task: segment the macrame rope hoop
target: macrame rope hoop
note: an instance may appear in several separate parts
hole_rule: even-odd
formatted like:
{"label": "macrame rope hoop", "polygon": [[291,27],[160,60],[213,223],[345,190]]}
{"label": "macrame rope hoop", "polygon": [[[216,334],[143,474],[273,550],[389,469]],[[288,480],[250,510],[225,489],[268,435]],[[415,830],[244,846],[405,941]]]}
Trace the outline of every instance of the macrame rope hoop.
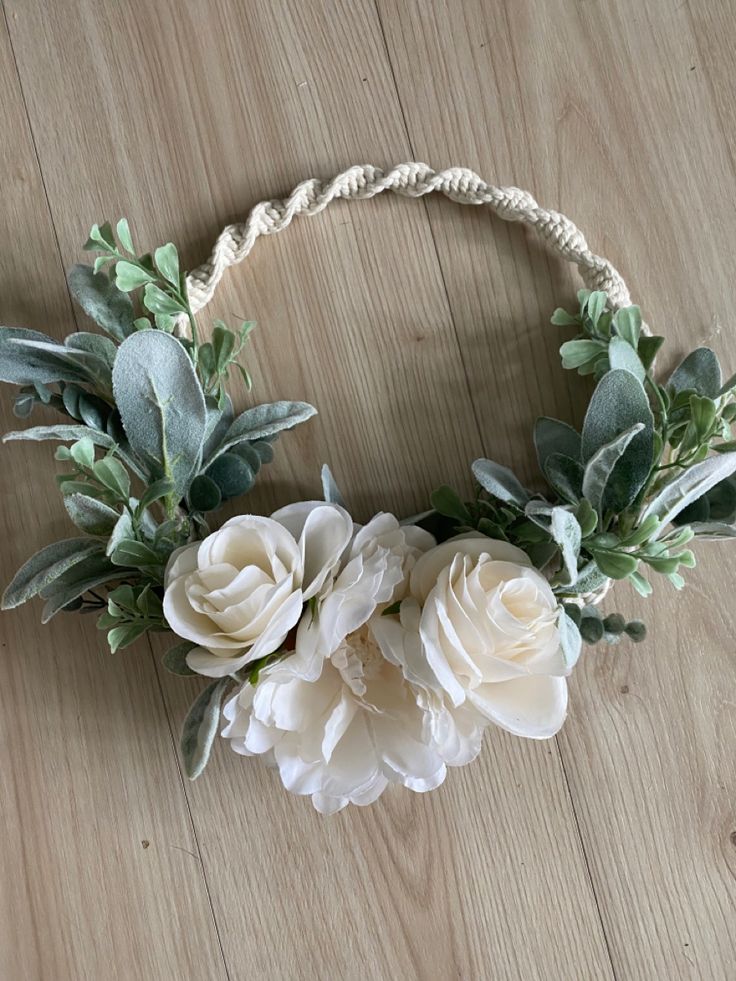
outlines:
{"label": "macrame rope hoop", "polygon": [[[528,192],[515,187],[497,187],[486,183],[472,170],[456,166],[437,172],[424,163],[408,162],[396,166],[387,173],[371,165],[355,165],[328,181],[311,178],[300,183],[287,198],[260,202],[250,212],[245,222],[227,226],[219,236],[208,260],[188,274],[187,285],[192,310],[196,314],[210,301],[226,269],[241,262],[249,255],[259,236],[275,234],[286,229],[297,216],[319,214],[335,199],[369,199],[388,189],[402,196],[419,198],[432,192],[438,192],[461,204],[486,205],[502,220],[521,223],[531,228],[549,247],[551,252],[576,265],[586,288],[607,292],[610,307],[614,310],[631,305],[631,297],[623,278],[610,261],[591,252],[582,233],[570,219],[556,211],[542,208]],[[581,597],[581,602],[600,603],[610,586],[610,580],[598,591]],[[649,334],[648,328],[643,323],[642,332]]]}

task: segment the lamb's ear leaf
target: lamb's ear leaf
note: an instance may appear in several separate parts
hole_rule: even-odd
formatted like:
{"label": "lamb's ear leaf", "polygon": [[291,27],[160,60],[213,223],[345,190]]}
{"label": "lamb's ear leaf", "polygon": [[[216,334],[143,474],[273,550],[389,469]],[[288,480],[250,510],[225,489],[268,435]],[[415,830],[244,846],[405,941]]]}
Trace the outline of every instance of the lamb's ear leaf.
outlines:
{"label": "lamb's ear leaf", "polygon": [[630,371],[615,368],[604,375],[594,391],[584,421],[582,436],[582,458],[586,463],[602,448],[639,423],[643,426],[633,437],[610,474],[606,491],[606,506],[617,512],[624,511],[635,498],[647,479],[651,470],[654,448],[654,420],[647,396],[641,383]]}
{"label": "lamb's ear leaf", "polygon": [[494,497],[506,503],[510,503],[523,508],[533,495],[524,487],[510,469],[487,459],[480,459],[473,462],[472,469],[473,475],[482,488]]}
{"label": "lamb's ear leaf", "polygon": [[64,442],[74,442],[87,437],[96,445],[108,449],[114,446],[113,439],[100,431],[91,429],[83,425],[58,425],[54,426],[46,426],[32,427],[26,430],[12,431],[3,436],[2,442],[22,440],[38,441],[53,440]]}
{"label": "lamb's ear leaf", "polygon": [[644,428],[642,422],[636,424],[603,446],[591,457],[586,466],[582,485],[583,495],[600,515],[608,504],[608,484],[615,466],[621,458],[634,437]]}
{"label": "lamb's ear leaf", "polygon": [[117,352],[117,345],[110,338],[103,335],[90,332],[77,332],[67,336],[64,341],[64,346],[74,351],[81,351],[93,356],[106,365],[111,371]]}
{"label": "lamb's ear leaf", "polygon": [[619,336],[614,336],[609,343],[608,353],[611,370],[620,369],[629,371],[642,383],[646,376],[646,370],[637,352],[628,341]]}
{"label": "lamb's ear leaf", "polygon": [[63,502],[72,521],[79,529],[90,535],[101,536],[107,536],[111,534],[119,517],[118,512],[101,501],[82,493],[76,493],[63,494]]}
{"label": "lamb's ear leaf", "polygon": [[568,585],[577,579],[578,560],[582,537],[580,525],[572,512],[563,507],[555,507],[551,512],[550,532],[561,553],[563,565],[561,576],[561,584]]}
{"label": "lamb's ear leaf", "polygon": [[536,420],[534,431],[534,442],[540,469],[545,474],[546,460],[553,454],[561,454],[574,460],[579,460],[581,452],[581,438],[574,428],[559,420],[547,417],[541,417]]}
{"label": "lamb's ear leaf", "polygon": [[571,670],[575,665],[580,656],[582,645],[582,640],[579,628],[567,612],[561,607],[558,623],[560,645],[565,661],[567,668]]}
{"label": "lamb's ear leaf", "polygon": [[134,311],[131,298],[123,292],[102,272],[95,273],[91,266],[78,264],[74,266],[68,274],[69,286],[73,296],[88,316],[117,341],[123,341],[133,330]]}
{"label": "lamb's ear leaf", "polygon": [[577,460],[566,456],[560,453],[553,453],[545,460],[545,477],[552,488],[568,503],[577,504],[582,495],[582,486],[584,471],[582,464]]}
{"label": "lamb's ear leaf", "polygon": [[2,609],[11,609],[20,605],[38,594],[70,569],[88,557],[102,552],[102,544],[87,537],[80,537],[52,543],[36,553],[24,563],[4,592],[2,599]]}
{"label": "lamb's ear leaf", "polygon": [[182,498],[200,463],[206,423],[205,399],[190,358],[181,343],[173,336],[157,330],[147,330],[131,334],[120,346],[113,370],[113,390],[126,435],[133,451],[148,464],[154,478],[168,477],[172,482],[177,496]]}
{"label": "lamb's ear leaf", "polygon": [[90,554],[42,590],[41,594],[47,601],[42,612],[42,623],[46,623],[61,610],[89,590],[120,577],[120,570],[115,568],[104,554]]}
{"label": "lamb's ear leaf", "polygon": [[[58,348],[62,347],[52,338],[39,332],[22,328],[0,327],[0,381],[21,386],[52,383],[60,381],[75,382],[87,380],[87,374],[84,369],[74,364],[66,358],[58,357]],[[27,347],[29,343],[35,347]],[[43,345],[51,346],[46,349]]]}
{"label": "lamb's ear leaf", "polygon": [[698,394],[713,399],[717,398],[721,390],[722,382],[721,368],[716,354],[710,349],[706,347],[700,347],[693,351],[683,360],[670,377],[667,384],[676,393],[688,390],[694,391]]}
{"label": "lamb's ear leaf", "polygon": [[324,500],[328,503],[333,503],[343,507],[345,506],[343,497],[337,485],[333,475],[328,465],[324,464],[321,470],[321,476]]}
{"label": "lamb's ear leaf", "polygon": [[180,747],[187,776],[193,781],[199,776],[208,762],[220,717],[222,699],[231,680],[228,676],[210,684],[201,692],[192,704],[183,724],[180,742]]}
{"label": "lamb's ear leaf", "polygon": [[281,401],[255,406],[245,411],[233,421],[219,446],[211,456],[209,463],[213,462],[216,458],[244,441],[250,442],[272,438],[282,431],[290,429],[316,415],[316,408],[304,402]]}
{"label": "lamb's ear leaf", "polygon": [[665,485],[649,503],[640,517],[641,522],[651,515],[654,515],[661,519],[662,530],[682,511],[736,471],[736,451],[711,457],[690,467]]}

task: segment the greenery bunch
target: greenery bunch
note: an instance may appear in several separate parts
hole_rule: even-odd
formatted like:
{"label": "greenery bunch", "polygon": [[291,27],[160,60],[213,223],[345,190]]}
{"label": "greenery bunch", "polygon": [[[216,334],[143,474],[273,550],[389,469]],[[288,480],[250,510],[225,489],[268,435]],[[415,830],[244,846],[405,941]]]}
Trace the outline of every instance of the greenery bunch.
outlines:
{"label": "greenery bunch", "polygon": [[56,458],[67,466],[57,479],[66,510],[81,535],[50,544],[27,561],[4,592],[3,608],[13,608],[39,594],[44,599],[43,622],[64,610],[96,613],[113,652],[124,648],[148,631],[168,630],[162,611],[165,566],[173,551],[208,532],[208,517],[225,501],[250,491],[262,466],[273,460],[273,444],[280,433],[310,418],[316,411],[307,403],[284,401],[253,406],[236,416],[227,387],[234,371],[250,390],[252,380],[241,359],[253,324],[243,322],[235,330],[216,320],[209,340],[202,342],[175,246],[171,242],[141,256],[136,253],[127,220],[120,220],[114,232],[109,223],[93,227],[85,248],[99,253],[92,266],[77,265],[68,277],[74,299],[105,333],[73,332],[62,343],[34,330],[0,327],[0,380],[19,386],[13,409],[19,418],[28,418],[39,408],[56,416],[40,425],[5,435],[4,440],[58,441]]}
{"label": "greenery bunch", "polygon": [[643,597],[652,593],[650,574],[663,574],[677,590],[684,586],[683,570],[694,567],[696,558],[688,546],[694,539],[717,540],[736,538],[736,444],[731,433],[736,414],[736,376],[724,381],[716,354],[704,346],[690,353],[666,380],[657,382],[652,369],[664,338],[645,334],[638,306],[610,311],[605,293],[581,290],[576,314],[556,309],[551,323],[578,331],[560,350],[563,367],[597,381],[580,433],[564,421],[545,417],[536,420],[534,439],[539,467],[549,490],[542,495],[526,488],[508,468],[487,459],[472,464],[478,492],[469,503],[445,485],[432,494],[433,511],[422,517],[444,536],[472,530],[519,545],[547,575],[587,643],[616,642],[624,634],[641,641],[646,631],[638,620],[628,624],[617,614],[603,618],[580,598],[603,588],[608,580],[628,580]]}

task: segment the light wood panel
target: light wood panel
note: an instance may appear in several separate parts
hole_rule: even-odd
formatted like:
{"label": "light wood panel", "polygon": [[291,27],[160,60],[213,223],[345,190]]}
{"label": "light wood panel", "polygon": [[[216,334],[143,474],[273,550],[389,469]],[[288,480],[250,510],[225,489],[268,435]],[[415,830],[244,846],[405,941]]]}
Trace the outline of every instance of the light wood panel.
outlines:
{"label": "light wood panel", "polygon": [[[94,978],[119,979],[169,977],[225,978],[223,962],[155,671],[145,648],[131,659],[106,656],[92,622],[62,615],[43,628],[37,607],[4,614],[0,623],[0,826],[0,977],[9,981]],[[70,304],[4,21],[0,23],[0,201],[0,292],[3,322],[34,325],[60,337],[73,328]],[[70,534],[53,480],[52,447],[14,444],[4,447],[0,478],[0,533],[3,544],[0,567],[3,585],[34,549]],[[9,392],[3,391],[2,432],[19,427],[10,410]]]}
{"label": "light wood panel", "polygon": [[[278,787],[271,774],[220,749],[207,776],[187,789],[230,977],[444,977],[609,978],[609,960],[556,746],[524,744],[493,733],[482,761],[427,798],[395,793],[367,812],[349,812],[325,822]],[[329,175],[360,158],[387,164],[411,155],[379,24],[372,4],[267,3],[159,4],[154,8],[70,1],[53,5],[9,2],[10,26],[62,255],[69,264],[91,221],[126,212],[140,240],[149,245],[172,235],[193,263],[199,261],[224,222],[240,215],[260,197],[284,191],[309,174]],[[361,517],[381,505],[407,512],[421,507],[430,488],[444,479],[467,480],[467,463],[481,448],[432,238],[422,203],[384,200],[334,209],[313,223],[301,222],[280,239],[261,243],[246,267],[230,273],[213,312],[258,318],[253,359],[258,394],[311,398],[321,409],[320,421],[281,441],[279,458],[254,503],[263,508],[318,489],[318,464],[328,457]],[[197,685],[162,677],[170,717],[177,726]]]}
{"label": "light wood panel", "polygon": [[[731,257],[736,224],[733,152],[733,84],[729,72],[735,25],[733,4],[546,3],[415,2],[399,5],[378,1],[414,153],[439,165],[462,161],[494,180],[517,183],[579,222],[593,247],[617,263],[654,330],[668,336],[663,369],[700,342],[713,345],[730,375],[736,365]],[[701,566],[681,596],[659,582],[656,597],[644,606],[620,586],[609,601],[649,620],[651,637],[643,648],[627,644],[609,652],[588,652],[573,679],[571,717],[559,738],[617,976],[629,978],[731,978],[736,970],[734,912],[736,766],[733,761],[736,673],[733,614],[727,599],[736,570],[733,549],[705,544],[699,551]],[[540,407],[572,421],[578,416],[583,385],[574,379],[567,402],[545,318],[569,291],[568,278],[538,259],[522,235],[478,218],[476,235],[465,235],[465,217],[444,202],[431,202],[429,212],[482,431],[495,458],[534,471],[530,443],[515,444]],[[548,343],[529,354],[530,337],[545,332]],[[479,342],[484,323],[501,328]],[[488,385],[505,393],[498,401],[486,397]]]}

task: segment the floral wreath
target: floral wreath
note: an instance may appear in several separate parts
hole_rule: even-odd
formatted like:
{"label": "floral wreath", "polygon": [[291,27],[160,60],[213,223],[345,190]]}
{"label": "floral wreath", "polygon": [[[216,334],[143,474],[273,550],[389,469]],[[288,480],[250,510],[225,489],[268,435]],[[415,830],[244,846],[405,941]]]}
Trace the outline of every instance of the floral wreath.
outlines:
{"label": "floral wreath", "polygon": [[[463,765],[477,757],[484,729],[492,723],[518,736],[540,739],[556,735],[567,713],[567,678],[586,644],[644,640],[645,625],[597,606],[613,580],[628,580],[643,597],[651,592],[649,573],[662,573],[678,590],[684,583],[680,570],[695,565],[690,540],[736,537],[736,443],[732,440],[735,376],[724,383],[716,354],[704,346],[690,353],[665,381],[656,381],[652,367],[663,338],[650,334],[621,277],[608,261],[593,254],[570,219],[540,207],[526,191],[489,186],[471,171],[455,168],[437,173],[422,163],[407,163],[385,174],[370,166],[353,167],[329,182],[305,181],[285,200],[257,204],[245,223],[224,229],[207,264],[185,276],[173,243],[139,256],[126,221],[93,227],[85,249],[99,253],[92,266],[75,266],[69,284],[82,308],[105,333],[73,332],[62,343],[27,328],[0,327],[0,380],[19,386],[13,411],[25,419],[38,409],[57,414],[55,421],[5,435],[6,440],[55,440],[65,471],[56,477],[68,515],[81,534],[47,546],[27,561],[4,592],[3,609],[42,596],[44,623],[61,611],[94,612],[114,654],[149,632],[171,631],[181,639],[162,659],[168,671],[210,679],[189,709],[180,740],[184,766],[191,779],[202,773],[223,715],[222,734],[238,754],[263,756],[291,792],[308,796],[323,814],[375,801],[390,783],[423,793],[443,783],[447,767]],[[252,323],[233,329],[217,320],[204,340],[194,315],[209,301],[225,268],[246,258],[259,235],[283,231],[295,216],[317,214],[336,198],[371,198],[385,189],[416,198],[435,190],[463,204],[488,205],[501,219],[526,223],[563,257],[576,263],[585,283],[576,312],[554,311],[551,323],[572,329],[576,336],[561,346],[562,365],[596,381],[581,432],[554,418],[540,418],[534,427],[534,443],[548,491],[543,495],[526,489],[508,468],[485,459],[471,466],[478,489],[470,502],[445,485],[431,495],[427,512],[403,521],[381,512],[363,526],[353,522],[327,466],[322,471],[324,500],[293,503],[268,516],[243,513],[210,530],[220,504],[250,491],[262,466],[271,461],[277,436],[314,415],[311,405],[288,401],[256,405],[236,416],[227,388],[233,370],[252,388],[242,360]]]}

